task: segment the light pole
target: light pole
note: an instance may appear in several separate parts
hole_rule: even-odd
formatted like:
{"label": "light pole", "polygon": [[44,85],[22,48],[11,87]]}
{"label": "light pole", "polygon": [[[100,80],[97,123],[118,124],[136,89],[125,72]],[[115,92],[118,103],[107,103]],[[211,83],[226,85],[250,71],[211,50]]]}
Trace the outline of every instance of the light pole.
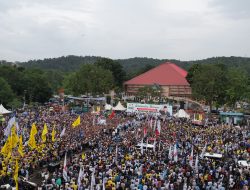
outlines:
{"label": "light pole", "polygon": [[24,100],[23,109],[25,108],[26,94],[27,90],[24,90],[24,98],[23,96]]}

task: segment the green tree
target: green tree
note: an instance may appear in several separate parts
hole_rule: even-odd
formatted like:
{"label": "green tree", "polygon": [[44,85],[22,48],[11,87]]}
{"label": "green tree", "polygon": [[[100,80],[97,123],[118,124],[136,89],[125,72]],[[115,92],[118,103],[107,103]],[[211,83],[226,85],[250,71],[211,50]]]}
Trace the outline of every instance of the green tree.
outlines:
{"label": "green tree", "polygon": [[79,87],[81,86],[77,85],[77,81],[76,74],[77,73],[73,72],[71,73],[70,73],[66,75],[65,76],[63,82],[63,86],[65,90],[65,94],[78,95],[79,95],[79,93],[77,94],[78,93],[75,94],[74,92],[78,92],[81,90],[76,88],[79,86]]}
{"label": "green tree", "polygon": [[6,80],[7,82],[11,87],[14,93],[18,96],[22,96],[24,92],[24,90],[25,82],[23,76],[24,78],[24,70],[26,70],[22,67],[11,66],[3,65],[5,66],[0,66],[0,76]]}
{"label": "green tree", "polygon": [[238,68],[232,68],[228,70],[228,87],[226,90],[227,103],[234,108],[237,101],[239,101],[246,100],[249,93],[249,78],[247,72]]}
{"label": "green tree", "polygon": [[106,93],[111,89],[114,87],[112,73],[108,70],[106,70],[98,66],[90,64],[83,64],[79,71],[68,76],[64,82],[66,90],[67,89],[68,89],[73,92],[74,95],[78,95],[82,94],[91,93],[95,95],[97,94],[101,94]]}
{"label": "green tree", "polygon": [[26,100],[28,100],[30,102],[36,102],[43,103],[49,100],[50,97],[51,99],[52,94],[52,90],[51,88],[48,80],[44,74],[44,72],[38,69],[30,69],[25,71],[25,84]]}
{"label": "green tree", "polygon": [[52,70],[48,70],[47,72],[46,70],[44,74],[48,81],[50,86],[51,86],[53,92],[56,93],[57,93],[57,90],[63,86],[64,74],[63,72],[59,71]]}
{"label": "green tree", "polygon": [[15,98],[7,104],[7,106],[12,108],[15,109],[20,108],[22,105],[22,103],[19,99]]}
{"label": "green tree", "polygon": [[10,102],[12,101],[15,96],[12,90],[10,85],[6,82],[6,80],[1,77],[0,78],[0,103],[6,105]]}
{"label": "green tree", "polygon": [[191,85],[193,82],[193,77],[201,71],[202,64],[201,66],[201,64],[195,64],[188,70],[188,74],[186,78]]}
{"label": "green tree", "polygon": [[246,100],[249,104],[250,102],[250,78],[248,75],[248,79],[247,86],[245,94],[246,94]]}
{"label": "green tree", "polygon": [[156,66],[154,66],[150,64],[146,64],[143,68],[138,71],[140,72],[137,72],[136,76],[146,72],[154,68]]}
{"label": "green tree", "polygon": [[209,64],[205,65],[200,65],[198,69],[194,69],[193,75],[188,79],[192,81],[191,85],[194,98],[201,100],[205,100],[209,105],[210,107],[210,111],[212,108],[212,104],[215,103],[216,107],[217,107],[224,104],[226,100],[226,91],[228,83],[227,73],[225,68],[223,65],[219,64]]}
{"label": "green tree", "polygon": [[99,59],[95,64],[96,65],[103,68],[103,69],[111,71],[114,78],[114,80],[115,86],[122,87],[123,83],[125,79],[126,74],[124,70],[123,71],[123,66],[118,62],[111,59],[105,58],[101,58],[103,59]]}
{"label": "green tree", "polygon": [[135,95],[141,99],[149,99],[160,98],[161,96],[162,90],[160,86],[153,86],[149,85],[151,86],[146,86],[139,88],[137,94]]}

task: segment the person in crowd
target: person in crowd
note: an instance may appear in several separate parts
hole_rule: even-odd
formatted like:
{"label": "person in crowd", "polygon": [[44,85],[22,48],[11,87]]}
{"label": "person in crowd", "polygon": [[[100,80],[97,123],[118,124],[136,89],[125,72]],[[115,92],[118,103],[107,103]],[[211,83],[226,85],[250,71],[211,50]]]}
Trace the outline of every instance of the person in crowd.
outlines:
{"label": "person in crowd", "polygon": [[[140,113],[124,114],[117,114],[112,118],[106,118],[106,125],[99,125],[97,121],[104,116],[98,116],[87,113],[80,115],[81,120],[80,125],[72,128],[72,124],[79,115],[68,112],[60,113],[50,112],[43,107],[34,111],[30,110],[25,114],[16,114],[19,126],[18,135],[23,137],[24,147],[24,154],[22,158],[18,153],[17,148],[12,151],[13,160],[7,158],[2,154],[0,158],[0,185],[9,184],[14,187],[13,175],[15,170],[15,158],[19,160],[19,190],[26,185],[20,179],[22,177],[35,183],[39,189],[94,190],[111,190],[115,189],[120,190],[190,190],[206,190],[249,189],[250,179],[249,166],[250,138],[249,126],[243,126],[239,128],[222,124],[207,126],[193,126],[191,122],[172,117],[164,118],[151,114]],[[34,122],[38,131],[36,135],[37,148],[31,149],[28,144],[31,127]],[[42,142],[42,133],[45,122],[48,128],[48,132],[46,136],[46,142]],[[52,129],[56,130],[55,141],[52,141]],[[1,148],[3,147],[6,139],[2,134]],[[247,165],[242,165],[242,160],[246,161]],[[217,157],[213,155],[222,155]]]}

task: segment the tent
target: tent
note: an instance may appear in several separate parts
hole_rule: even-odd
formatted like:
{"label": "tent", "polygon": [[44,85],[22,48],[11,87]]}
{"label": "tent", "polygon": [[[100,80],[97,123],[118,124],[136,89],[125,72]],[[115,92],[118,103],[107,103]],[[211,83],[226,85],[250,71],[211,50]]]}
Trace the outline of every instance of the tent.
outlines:
{"label": "tent", "polygon": [[126,109],[120,102],[120,100],[117,105],[113,108],[113,110],[118,111],[125,111]]}
{"label": "tent", "polygon": [[181,118],[188,118],[189,120],[190,116],[191,115],[189,115],[184,111],[186,110],[180,109],[175,115],[174,113],[174,117]]}
{"label": "tent", "polygon": [[140,149],[141,147],[142,145],[143,147],[144,148],[149,148],[154,149],[155,147],[155,145],[153,144],[141,143],[139,143],[135,146],[138,146],[136,147]]}
{"label": "tent", "polygon": [[215,158],[221,158],[224,156],[221,154],[215,153],[211,153],[207,152],[204,154],[204,157]]}
{"label": "tent", "polygon": [[105,110],[111,110],[112,108],[112,106],[110,104],[106,104],[105,106]]}
{"label": "tent", "polygon": [[0,106],[0,114],[7,114],[12,112],[7,110],[7,108],[6,110],[2,104]]}
{"label": "tent", "polygon": [[239,160],[238,163],[240,166],[246,167],[250,167],[250,163],[246,160]]}

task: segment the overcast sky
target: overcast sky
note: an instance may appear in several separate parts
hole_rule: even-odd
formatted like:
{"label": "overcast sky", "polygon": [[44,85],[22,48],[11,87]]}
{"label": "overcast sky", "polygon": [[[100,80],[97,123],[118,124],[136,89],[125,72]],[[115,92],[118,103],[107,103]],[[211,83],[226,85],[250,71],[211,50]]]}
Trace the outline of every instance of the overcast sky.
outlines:
{"label": "overcast sky", "polygon": [[171,58],[183,60],[192,60],[206,58],[214,56],[241,56],[250,57],[250,0],[0,0],[0,60],[17,61],[25,61],[31,59],[39,59],[69,55],[89,55],[109,57],[114,59],[121,58],[142,57],[165,58]]}

